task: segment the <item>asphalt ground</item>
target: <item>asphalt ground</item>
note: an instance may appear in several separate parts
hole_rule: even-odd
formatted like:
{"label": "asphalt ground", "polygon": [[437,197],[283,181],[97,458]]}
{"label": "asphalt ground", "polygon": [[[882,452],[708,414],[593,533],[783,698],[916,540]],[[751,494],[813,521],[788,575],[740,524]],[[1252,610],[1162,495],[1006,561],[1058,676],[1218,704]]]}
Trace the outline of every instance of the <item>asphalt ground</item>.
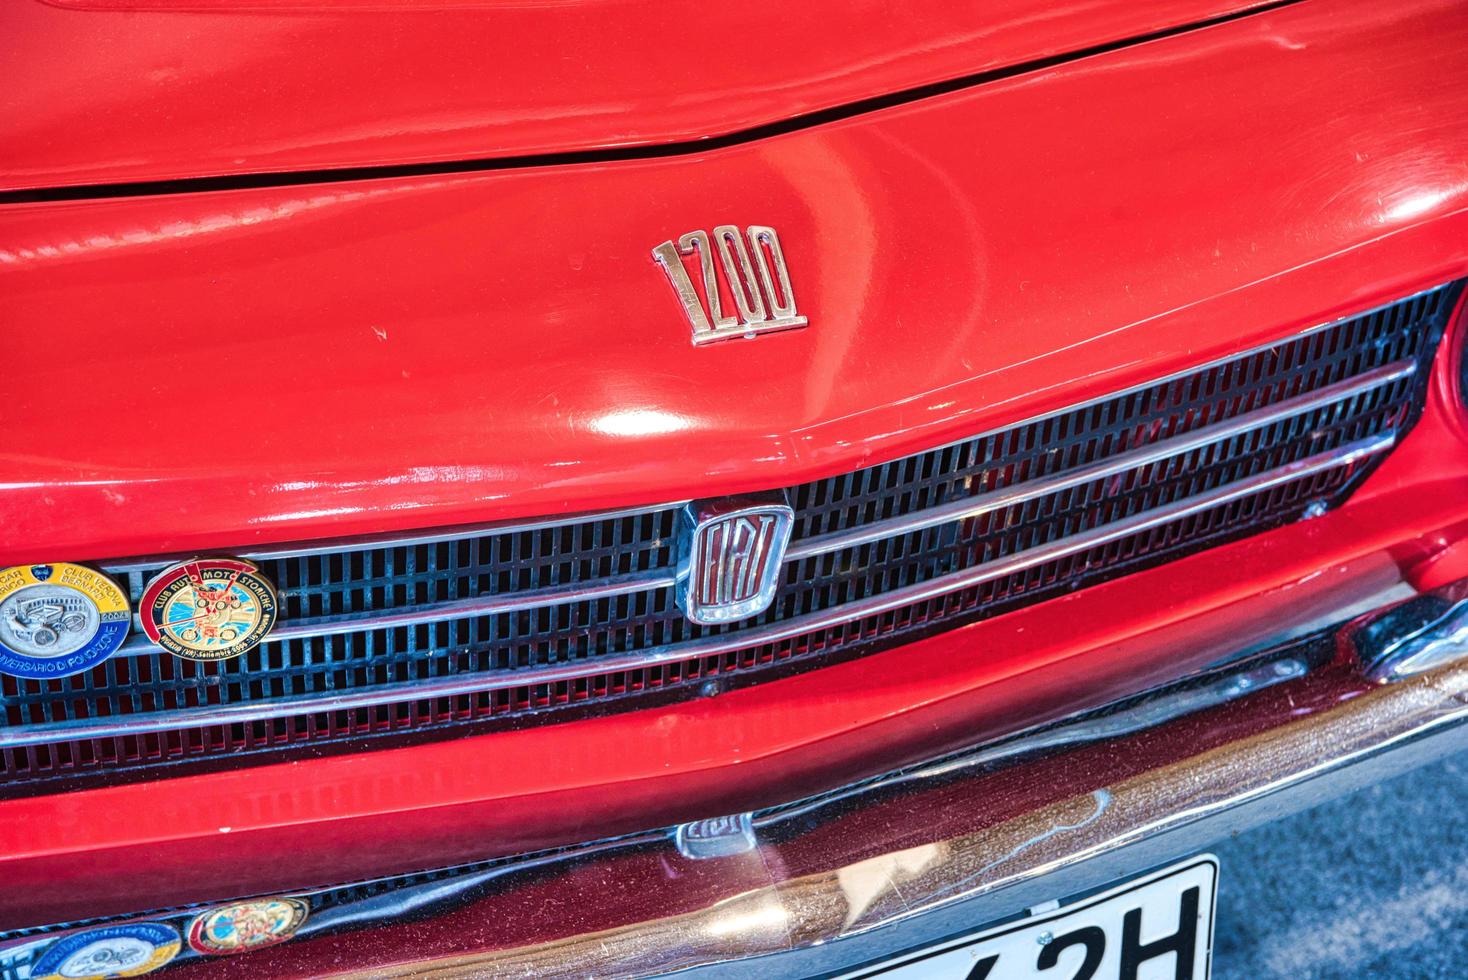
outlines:
{"label": "asphalt ground", "polygon": [[1221,863],[1213,977],[1223,980],[1313,980],[1317,978],[1468,978],[1468,757],[1466,753],[1398,777],[1298,815],[1242,834],[1211,847]]}

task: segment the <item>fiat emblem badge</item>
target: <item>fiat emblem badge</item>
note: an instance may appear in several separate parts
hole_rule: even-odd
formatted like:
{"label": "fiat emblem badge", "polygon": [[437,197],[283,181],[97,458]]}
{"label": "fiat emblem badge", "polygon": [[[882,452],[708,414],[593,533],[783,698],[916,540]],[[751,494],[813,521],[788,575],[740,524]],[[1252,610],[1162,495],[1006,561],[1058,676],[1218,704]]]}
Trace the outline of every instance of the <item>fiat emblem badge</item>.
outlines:
{"label": "fiat emblem badge", "polygon": [[765,611],[773,600],[793,524],[793,512],[782,492],[690,502],[680,511],[676,600],[689,621],[705,626],[740,621]]}

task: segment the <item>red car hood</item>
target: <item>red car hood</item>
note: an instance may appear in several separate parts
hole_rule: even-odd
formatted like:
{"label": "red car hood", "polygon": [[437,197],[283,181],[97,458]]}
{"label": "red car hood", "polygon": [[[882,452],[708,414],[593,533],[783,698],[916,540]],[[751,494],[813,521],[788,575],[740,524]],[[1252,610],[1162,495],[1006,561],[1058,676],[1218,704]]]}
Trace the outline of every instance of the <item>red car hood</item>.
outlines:
{"label": "red car hood", "polygon": [[187,177],[485,159],[685,141],[740,131],[799,115],[1164,30],[1259,6],[1261,0],[1156,0],[1143,4],[1113,0],[1009,0],[1003,3],[742,0],[736,3],[670,3],[662,0],[225,0],[9,0],[0,12],[0,134],[0,190],[161,180]]}
{"label": "red car hood", "polygon": [[[1440,79],[1452,73],[1468,10],[1455,0],[1414,0],[1400,7],[1346,0],[1339,4],[1298,4],[905,104],[705,151],[550,166],[11,203],[0,206],[0,433],[0,565],[201,550],[625,506],[786,486],[924,449],[1184,368],[1463,275],[1468,251],[1468,103]],[[698,347],[651,250],[665,239],[728,222],[777,228],[807,328]],[[1297,93],[1328,80],[1331,113]]]}

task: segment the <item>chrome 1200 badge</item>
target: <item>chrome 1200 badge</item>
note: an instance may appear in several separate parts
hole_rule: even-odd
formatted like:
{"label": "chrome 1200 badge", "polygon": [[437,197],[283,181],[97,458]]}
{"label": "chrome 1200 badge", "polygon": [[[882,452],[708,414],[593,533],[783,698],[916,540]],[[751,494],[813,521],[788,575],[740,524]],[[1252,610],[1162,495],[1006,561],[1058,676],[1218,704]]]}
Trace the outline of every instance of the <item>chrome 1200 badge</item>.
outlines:
{"label": "chrome 1200 badge", "polygon": [[260,643],[275,625],[277,602],[274,589],[253,564],[239,559],[211,558],[183,562],[165,570],[149,583],[143,595],[139,611],[143,629],[150,640],[177,656],[195,660],[223,660],[242,654]]}
{"label": "chrome 1200 badge", "polygon": [[[654,248],[651,256],[663,268],[691,326],[693,343],[697,345],[807,326],[809,320],[798,313],[786,261],[775,229],[767,226],[749,225],[744,236],[735,225],[719,225],[710,234],[700,230],[687,233],[675,242],[667,241]],[[714,252],[724,274],[724,281],[739,316],[725,313]],[[702,286],[702,297],[681,257],[695,256]]]}
{"label": "chrome 1200 badge", "polygon": [[174,959],[180,950],[181,937],[174,927],[158,923],[131,923],[85,931],[67,936],[46,947],[30,966],[30,980],[104,980],[142,976],[156,970]]}
{"label": "chrome 1200 badge", "polygon": [[279,897],[239,902],[209,910],[194,917],[188,929],[188,943],[194,951],[208,955],[229,955],[280,943],[292,937],[309,916],[309,905],[302,899]]}
{"label": "chrome 1200 badge", "polygon": [[0,571],[0,672],[23,678],[39,679],[64,677],[84,671],[107,659],[122,646],[130,627],[131,617],[127,595],[114,581],[91,569],[74,564],[57,563],[11,567]]}

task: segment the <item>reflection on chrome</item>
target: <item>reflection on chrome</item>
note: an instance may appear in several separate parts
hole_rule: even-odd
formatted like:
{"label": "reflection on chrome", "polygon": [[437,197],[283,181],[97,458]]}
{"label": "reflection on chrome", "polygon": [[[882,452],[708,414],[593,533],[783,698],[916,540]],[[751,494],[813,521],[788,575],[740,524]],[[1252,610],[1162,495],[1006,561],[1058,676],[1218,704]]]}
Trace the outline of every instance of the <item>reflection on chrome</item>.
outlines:
{"label": "reflection on chrome", "polygon": [[723,915],[716,915],[705,929],[711,937],[740,937],[755,933],[771,931],[783,933],[787,927],[788,911],[772,898],[751,910],[742,910]]}
{"label": "reflection on chrome", "polygon": [[845,895],[847,907],[843,924],[843,931],[848,929],[865,916],[882,898],[892,895],[901,901],[901,880],[918,876],[931,866],[941,861],[946,852],[946,844],[930,843],[856,862],[839,870],[836,875],[839,888]]}
{"label": "reflection on chrome", "polygon": [[1434,669],[1454,661],[1468,653],[1468,588],[1450,586],[1404,603],[1378,622],[1363,626],[1355,635],[1356,649],[1368,677],[1380,682],[1405,679]]}

